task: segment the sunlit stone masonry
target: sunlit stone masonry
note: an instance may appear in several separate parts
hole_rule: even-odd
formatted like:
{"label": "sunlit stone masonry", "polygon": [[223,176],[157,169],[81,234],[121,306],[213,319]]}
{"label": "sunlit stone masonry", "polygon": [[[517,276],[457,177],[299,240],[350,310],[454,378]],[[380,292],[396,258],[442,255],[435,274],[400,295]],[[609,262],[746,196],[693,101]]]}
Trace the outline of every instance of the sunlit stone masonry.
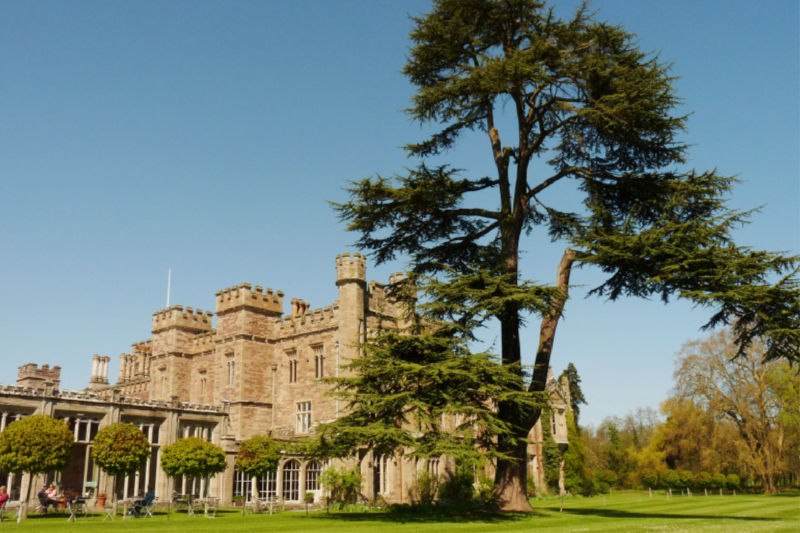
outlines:
{"label": "sunlit stone masonry", "polygon": [[[317,479],[329,465],[286,454],[276,475],[250,480],[233,468],[239,442],[255,435],[269,435],[284,441],[312,435],[318,423],[338,418],[344,406],[326,394],[330,388],[318,378],[339,375],[347,360],[360,356],[355,345],[377,326],[378,315],[398,316],[399,308],[387,296],[390,285],[403,279],[402,272],[390,277],[388,285],[367,279],[365,256],[346,253],[336,257],[336,282],[340,299],[313,311],[309,302],[292,297],[288,313],[284,314],[284,292],[245,283],[216,292],[216,312],[177,305],[153,313],[150,338],[132,344],[130,353],[119,355],[119,374],[113,386],[108,379],[109,356],[93,355],[90,385],[82,391],[60,390],[60,367],[30,363],[19,367],[16,386],[0,386],[0,430],[22,417],[40,413],[65,420],[74,431],[76,444],[71,462],[65,470],[32,480],[37,484],[59,481],[67,491],[132,497],[153,490],[162,502],[177,494],[218,497],[223,505],[230,505],[236,494],[250,500],[254,487],[260,499],[277,499],[289,507],[301,504],[306,492],[313,492],[318,506],[324,493]],[[394,456],[376,456],[365,448],[353,459],[341,464],[362,468],[364,498],[370,500],[380,496],[389,502],[410,502],[415,470],[427,469],[446,478],[455,466],[449,457],[419,462]],[[138,425],[153,445],[152,455],[140,472],[127,478],[114,479],[98,470],[91,460],[92,442],[99,428],[121,421]],[[171,479],[159,467],[160,448],[192,434],[221,446],[228,456],[228,471],[209,480]],[[553,394],[553,434],[560,446],[567,443],[566,413],[569,405],[568,386],[553,379],[551,371],[548,385]],[[540,424],[532,429],[528,468],[538,483],[543,482]],[[17,480],[13,474],[2,472],[0,483],[8,486],[14,500],[26,492],[29,475]]]}

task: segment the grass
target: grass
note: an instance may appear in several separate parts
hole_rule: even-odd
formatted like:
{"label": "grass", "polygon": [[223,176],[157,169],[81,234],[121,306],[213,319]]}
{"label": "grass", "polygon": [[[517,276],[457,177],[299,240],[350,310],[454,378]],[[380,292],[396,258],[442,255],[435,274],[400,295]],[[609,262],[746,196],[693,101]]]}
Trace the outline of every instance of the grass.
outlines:
{"label": "grass", "polygon": [[404,533],[444,531],[485,533],[495,531],[507,533],[520,532],[574,533],[617,532],[793,532],[800,531],[800,495],[795,491],[777,496],[756,495],[675,497],[668,502],[663,495],[649,499],[646,493],[617,493],[603,504],[602,498],[564,500],[564,512],[559,512],[560,500],[556,499],[534,502],[535,512],[530,514],[462,513],[433,512],[408,514],[365,513],[361,514],[313,512],[308,516],[300,512],[285,512],[274,516],[262,515],[242,516],[240,511],[222,510],[215,519],[187,517],[185,513],[172,514],[169,521],[165,513],[158,513],[154,519],[118,520],[104,523],[100,520],[81,520],[76,524],[66,522],[66,517],[54,515],[32,517],[19,525],[9,520],[0,525],[0,529],[49,532],[77,531],[81,533],[96,532],[132,531],[180,533],[278,531],[282,533],[300,532],[345,533],[399,532]]}

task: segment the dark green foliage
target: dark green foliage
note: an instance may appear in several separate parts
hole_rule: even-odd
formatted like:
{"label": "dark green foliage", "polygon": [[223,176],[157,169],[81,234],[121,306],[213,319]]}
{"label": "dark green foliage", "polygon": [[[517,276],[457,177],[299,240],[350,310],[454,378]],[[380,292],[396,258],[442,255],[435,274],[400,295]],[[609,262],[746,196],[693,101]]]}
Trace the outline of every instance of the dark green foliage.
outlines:
{"label": "dark green foliage", "polygon": [[611,486],[606,482],[602,480],[602,476],[596,475],[594,479],[594,485],[593,490],[594,494],[608,494],[610,490]]}
{"label": "dark green foliage", "polygon": [[734,490],[739,490],[740,486],[740,481],[739,477],[735,474],[729,474],[726,478],[726,484],[729,489]]}
{"label": "dark green foliage", "polygon": [[[795,274],[796,259],[735,246],[731,233],[750,214],[731,212],[724,202],[735,180],[715,173],[683,169],[689,147],[678,140],[687,123],[675,110],[679,103],[668,64],[638,49],[635,34],[597,19],[585,2],[567,19],[559,19],[545,3],[535,0],[434,0],[430,12],[413,19],[412,44],[403,72],[417,90],[407,111],[413,120],[435,129],[426,139],[405,146],[411,157],[439,156],[455,146],[463,134],[487,135],[496,172],[490,177],[470,177],[449,166],[430,167],[423,162],[403,176],[370,178],[350,184],[348,201],[333,206],[350,231],[360,234],[356,245],[370,252],[378,264],[400,257],[409,259],[420,288],[431,303],[428,316],[457,324],[466,339],[489,318],[500,321],[501,362],[522,377],[519,329],[529,314],[544,320],[532,377],[517,384],[521,393],[544,394],[556,325],[567,299],[571,266],[594,265],[608,276],[592,293],[614,300],[622,296],[684,298],[715,312],[705,328],[733,323],[742,352],[756,337],[766,338],[768,356],[797,360],[800,343],[800,285]],[[514,464],[525,459],[522,441],[541,414],[542,402],[496,401],[499,425],[486,449],[497,456],[498,491],[526,485]],[[559,287],[521,280],[519,262],[524,236],[538,229],[569,247],[559,268]],[[546,190],[566,186],[578,189],[583,202],[563,208],[544,203],[554,195]],[[504,109],[512,115],[510,131],[500,131],[496,115]],[[408,439],[389,424],[381,428],[394,443]],[[524,494],[508,496],[512,509],[525,510]],[[360,432],[345,438],[382,441],[376,432]],[[350,421],[364,428],[364,412]]]}
{"label": "dark green foliage", "polygon": [[707,472],[699,472],[695,477],[695,487],[699,489],[706,489],[711,488],[712,478],[711,474]]}
{"label": "dark green foliage", "polygon": [[618,429],[613,423],[609,422],[606,426],[606,432],[608,436],[608,444],[605,451],[607,458],[606,463],[609,469],[613,471],[619,476],[625,475],[627,468],[627,459],[625,450],[623,449]]}
{"label": "dark green foliage", "polygon": [[658,471],[651,469],[645,469],[640,472],[640,478],[644,486],[653,489],[658,486]]}
{"label": "dark green foliage", "polygon": [[32,415],[13,422],[6,427],[0,435],[0,467],[5,472],[13,472],[19,475],[23,472],[34,474],[54,472],[65,468],[71,456],[74,442],[74,435],[63,421],[42,415]]}
{"label": "dark green foliage", "polygon": [[711,477],[709,488],[716,489],[725,489],[727,484],[727,479],[725,475],[721,473],[714,473]]}
{"label": "dark green foliage", "polygon": [[542,455],[543,467],[544,465],[545,482],[550,490],[557,494],[559,490],[559,483],[562,458],[562,454],[552,435],[551,420],[549,410],[546,410],[541,418],[541,425],[543,434]]}
{"label": "dark green foliage", "polygon": [[455,472],[451,477],[440,484],[438,492],[439,500],[444,500],[461,503],[473,500],[475,497],[475,490],[474,485],[475,477],[474,468],[467,466],[457,466]]}
{"label": "dark green foliage", "polygon": [[580,386],[581,380],[574,365],[570,362],[566,368],[559,377],[559,382],[566,376],[569,384],[570,400],[571,409],[574,416],[575,427],[578,434],[580,431],[579,420],[580,406],[581,404],[588,405]]}
{"label": "dark green foliage", "polygon": [[92,456],[98,467],[110,475],[117,476],[132,475],[144,465],[150,454],[151,446],[141,429],[133,424],[125,423],[115,423],[100,430],[95,437],[93,444]]}
{"label": "dark green foliage", "polygon": [[568,492],[574,495],[580,494],[587,495],[592,494],[585,494],[590,487],[593,487],[593,483],[588,483],[586,472],[586,453],[583,441],[578,433],[575,418],[572,413],[568,413],[567,418],[568,436],[569,444],[567,450],[564,455],[564,465],[565,487]]}
{"label": "dark green foliage", "polygon": [[320,476],[319,481],[321,485],[328,493],[328,502],[342,505],[353,504],[357,503],[362,487],[362,477],[359,468],[349,469],[344,468],[338,469],[332,467],[325,470]]}
{"label": "dark green foliage", "polygon": [[537,493],[537,489],[534,477],[529,473],[527,476],[527,490],[526,495],[527,493],[528,498],[532,498],[536,497]]}
{"label": "dark green foliage", "polygon": [[477,490],[477,495],[479,499],[488,504],[490,504],[495,501],[494,490],[494,479],[485,476],[481,474],[479,478]]}
{"label": "dark green foliage", "polygon": [[276,441],[269,437],[265,436],[255,436],[242,442],[239,449],[235,464],[238,471],[246,473],[250,477],[260,477],[277,471],[281,457],[281,447]]}
{"label": "dark green foliage", "polygon": [[443,326],[432,331],[420,330],[415,326],[406,330],[380,329],[363,347],[363,355],[346,366],[348,377],[326,378],[337,387],[333,393],[347,404],[347,414],[332,422],[321,424],[317,429],[318,438],[308,450],[312,455],[326,457],[343,457],[351,454],[364,444],[379,454],[402,452],[413,457],[437,457],[444,454],[466,464],[474,464],[502,456],[493,443],[497,435],[512,433],[514,428],[499,418],[492,406],[497,402],[520,403],[532,409],[534,396],[521,392],[522,375],[518,367],[502,366],[492,355],[469,353],[465,340],[454,336],[452,328]]}
{"label": "dark green foliage", "polygon": [[660,478],[660,483],[663,488],[670,489],[676,488],[680,487],[680,483],[681,483],[679,474],[675,470],[667,469],[661,473]]}
{"label": "dark green foliage", "polygon": [[189,478],[205,478],[225,471],[227,467],[225,452],[218,446],[197,437],[189,437],[181,439],[170,445],[163,447],[161,451],[161,466],[167,476],[174,477],[185,476]]}
{"label": "dark green foliage", "polygon": [[695,477],[692,472],[687,470],[683,470],[678,473],[679,474],[680,486],[684,488],[690,488],[694,486],[695,482]]}
{"label": "dark green foliage", "polygon": [[617,485],[619,481],[619,477],[614,471],[610,470],[604,470],[597,473],[594,480],[607,484],[609,487],[613,487]]}
{"label": "dark green foliage", "polygon": [[426,470],[417,470],[414,476],[414,480],[411,489],[411,493],[414,500],[418,505],[428,506],[432,504],[438,494],[441,480],[438,476]]}

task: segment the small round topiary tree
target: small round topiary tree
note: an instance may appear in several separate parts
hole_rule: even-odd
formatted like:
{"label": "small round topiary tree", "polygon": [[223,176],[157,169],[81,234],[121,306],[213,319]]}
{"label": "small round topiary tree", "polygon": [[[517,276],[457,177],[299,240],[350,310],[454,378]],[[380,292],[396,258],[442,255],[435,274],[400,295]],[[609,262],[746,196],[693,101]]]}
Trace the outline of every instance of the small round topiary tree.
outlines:
{"label": "small round topiary tree", "polygon": [[[269,437],[265,436],[255,436],[242,442],[235,463],[237,470],[246,474],[249,478],[262,476],[277,472],[281,460],[280,446],[276,441]],[[253,486],[253,499],[257,501],[257,495]],[[242,508],[243,516],[245,511],[245,507],[243,504]]]}
{"label": "small round topiary tree", "polygon": [[739,490],[740,486],[740,478],[735,474],[729,474],[726,478],[726,483],[729,488],[734,491]]}
{"label": "small round topiary tree", "polygon": [[135,475],[136,471],[145,463],[151,452],[151,445],[139,427],[128,423],[114,423],[100,430],[94,439],[92,457],[100,469],[110,476],[128,476]]}
{"label": "small round topiary tree", "polygon": [[643,469],[640,473],[639,477],[643,485],[649,489],[652,498],[652,489],[656,488],[658,484],[658,472],[653,469]]}
{"label": "small round topiary tree", "polygon": [[726,489],[727,479],[725,475],[721,473],[716,473],[711,476],[710,488],[720,490],[720,496],[722,491],[725,487]]}
{"label": "small round topiary tree", "polygon": [[186,437],[162,448],[161,467],[166,474],[171,477],[178,477],[185,476],[191,479],[211,477],[226,470],[227,466],[225,452],[218,446],[197,437]]}
{"label": "small round topiary tree", "polygon": [[665,471],[661,473],[660,480],[663,487],[671,492],[671,489],[680,486],[680,478],[678,473],[674,470],[670,469],[666,469]]}
{"label": "small round topiary tree", "polygon": [[689,490],[694,485],[695,481],[695,477],[692,472],[687,470],[679,471],[680,486]]}
{"label": "small round topiary tree", "polygon": [[[33,415],[11,423],[0,435],[0,469],[18,474],[26,472],[32,476],[64,469],[72,455],[74,435],[63,421],[42,415]],[[27,517],[27,510],[33,479],[28,482],[27,494],[18,517],[18,522]]]}
{"label": "small round topiary tree", "polygon": [[698,489],[702,489],[706,491],[707,496],[707,490],[711,485],[711,475],[707,472],[701,472],[696,475],[695,480],[695,485]]}

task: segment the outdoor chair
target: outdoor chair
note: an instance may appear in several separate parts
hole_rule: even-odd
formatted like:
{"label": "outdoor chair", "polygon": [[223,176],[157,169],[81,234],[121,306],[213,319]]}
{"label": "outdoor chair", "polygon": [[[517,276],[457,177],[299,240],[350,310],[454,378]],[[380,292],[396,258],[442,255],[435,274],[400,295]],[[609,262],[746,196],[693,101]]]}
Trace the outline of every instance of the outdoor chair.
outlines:
{"label": "outdoor chair", "polygon": [[244,508],[245,514],[250,513],[254,514],[260,512],[261,508],[258,499],[252,499],[249,501],[244,501]]}
{"label": "outdoor chair", "polygon": [[106,503],[102,508],[105,514],[103,521],[110,518],[112,522],[113,520],[114,522],[114,507],[113,503]]}
{"label": "outdoor chair", "polygon": [[157,502],[157,498],[152,498],[149,502],[145,499],[145,505],[141,508],[140,515],[143,515],[145,517],[153,518],[153,513],[155,509]]}
{"label": "outdoor chair", "polygon": [[276,494],[272,496],[268,497],[266,500],[270,515],[274,514],[277,510],[277,506],[280,501]]}
{"label": "outdoor chair", "polygon": [[[152,508],[154,505],[155,499],[155,495],[151,491],[144,499],[136,500],[132,501],[131,511],[133,516],[142,516],[143,512],[146,516],[147,512],[147,508],[151,508],[151,514],[152,512]],[[152,514],[149,515],[152,517]]]}
{"label": "outdoor chair", "polygon": [[208,498],[206,504],[206,510],[205,514],[206,518],[216,518],[216,514],[218,505],[218,498]]}
{"label": "outdoor chair", "polygon": [[77,504],[79,511],[82,515],[82,518],[88,518],[97,519],[94,513],[91,505],[89,505],[89,500],[78,500]]}
{"label": "outdoor chair", "polygon": [[201,500],[193,497],[186,502],[187,512],[187,516],[198,516],[203,507]]}

